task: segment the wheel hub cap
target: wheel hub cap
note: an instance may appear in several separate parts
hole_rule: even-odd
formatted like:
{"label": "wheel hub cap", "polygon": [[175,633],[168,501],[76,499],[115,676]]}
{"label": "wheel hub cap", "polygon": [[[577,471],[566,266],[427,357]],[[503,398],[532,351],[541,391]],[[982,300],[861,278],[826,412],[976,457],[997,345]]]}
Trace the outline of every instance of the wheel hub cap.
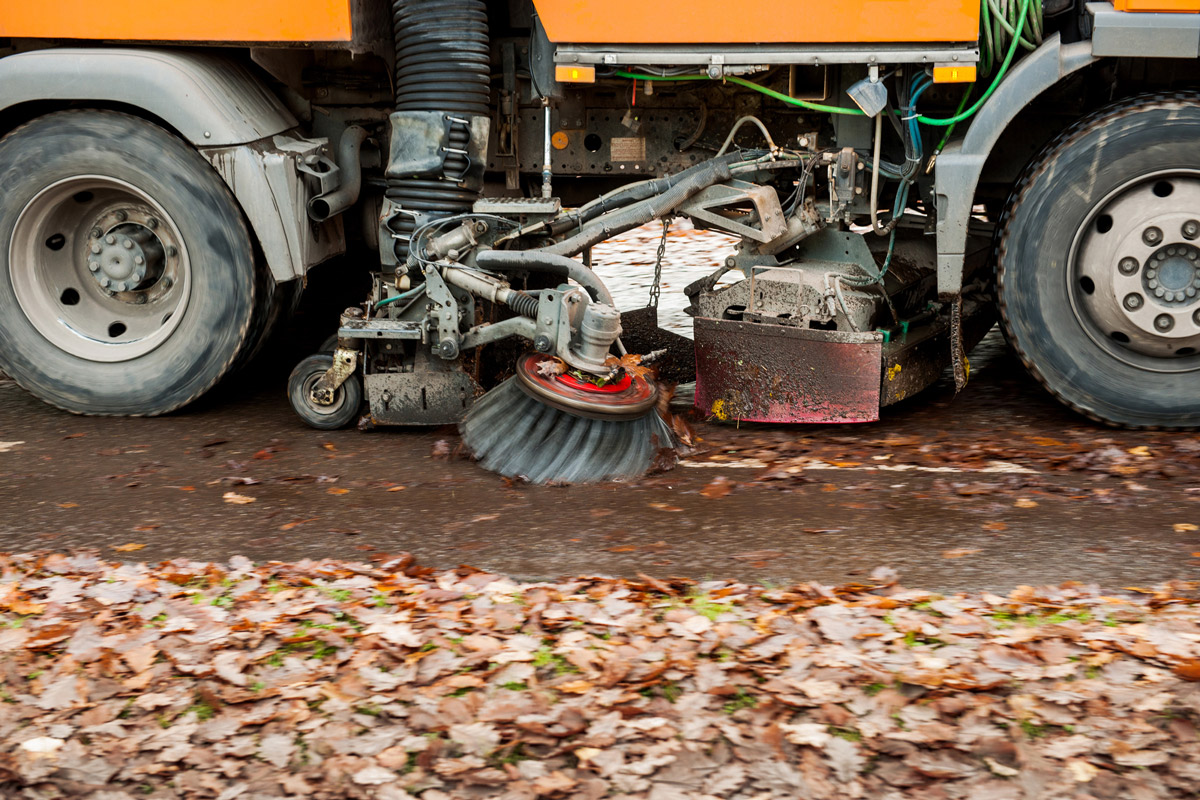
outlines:
{"label": "wheel hub cap", "polygon": [[181,320],[190,295],[190,264],[178,229],[162,207],[141,189],[113,177],[87,175],[65,179],[43,189],[25,207],[15,223],[9,251],[10,276],[16,298],[27,319],[40,334],[64,352],[90,361],[115,362],[136,358],[164,344]]}
{"label": "wheel hub cap", "polygon": [[1200,248],[1193,241],[1200,232],[1200,175],[1172,173],[1141,179],[1119,189],[1106,199],[1080,234],[1072,268],[1072,302],[1076,315],[1094,339],[1117,358],[1147,369],[1172,371],[1195,369],[1200,342]]}

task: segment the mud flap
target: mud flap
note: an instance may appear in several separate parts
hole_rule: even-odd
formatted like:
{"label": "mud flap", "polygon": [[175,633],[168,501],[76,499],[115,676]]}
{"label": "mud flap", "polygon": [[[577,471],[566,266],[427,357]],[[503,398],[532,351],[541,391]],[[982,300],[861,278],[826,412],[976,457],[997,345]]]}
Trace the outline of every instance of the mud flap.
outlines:
{"label": "mud flap", "polygon": [[720,420],[821,423],[864,422],[878,420],[880,411],[882,335],[875,332],[852,333],[697,317],[694,321],[697,381],[695,399],[697,409]]}

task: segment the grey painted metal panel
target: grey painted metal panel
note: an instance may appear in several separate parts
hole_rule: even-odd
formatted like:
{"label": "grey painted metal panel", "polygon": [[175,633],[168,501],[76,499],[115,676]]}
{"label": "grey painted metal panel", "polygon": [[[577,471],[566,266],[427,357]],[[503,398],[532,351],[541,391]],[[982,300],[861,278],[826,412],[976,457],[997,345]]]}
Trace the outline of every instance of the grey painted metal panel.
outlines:
{"label": "grey painted metal panel", "polygon": [[1138,13],[1117,11],[1110,2],[1093,2],[1087,4],[1087,10],[1093,17],[1092,50],[1097,57],[1115,56],[1171,58],[1200,58],[1200,15],[1183,13]]}
{"label": "grey painted metal panel", "polygon": [[975,192],[985,161],[1002,134],[1018,113],[1037,97],[1066,76],[1096,61],[1088,41],[1063,45],[1058,34],[1046,39],[1039,48],[1018,62],[971,122],[967,133],[961,141],[952,143],[939,155],[936,164],[938,293],[956,293],[960,290],[968,230]]}
{"label": "grey painted metal panel", "polygon": [[128,48],[56,48],[19,53],[0,59],[0,109],[24,102],[49,100],[118,102],[141,108],[167,122],[193,144],[215,146],[247,144],[293,128],[298,122],[282,104],[247,68],[232,60],[206,54],[171,50]]}

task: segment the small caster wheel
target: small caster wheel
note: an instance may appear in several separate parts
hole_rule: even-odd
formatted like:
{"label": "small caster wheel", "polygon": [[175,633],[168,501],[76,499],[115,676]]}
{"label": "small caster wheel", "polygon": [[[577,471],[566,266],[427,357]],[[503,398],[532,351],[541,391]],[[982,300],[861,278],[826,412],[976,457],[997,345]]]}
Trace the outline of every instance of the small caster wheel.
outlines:
{"label": "small caster wheel", "polygon": [[357,374],[351,375],[336,391],[331,405],[319,405],[312,400],[311,393],[313,386],[333,364],[333,354],[319,353],[303,359],[293,370],[288,380],[288,396],[294,411],[311,427],[323,430],[339,429],[350,423],[358,414],[362,401],[362,389],[361,380]]}

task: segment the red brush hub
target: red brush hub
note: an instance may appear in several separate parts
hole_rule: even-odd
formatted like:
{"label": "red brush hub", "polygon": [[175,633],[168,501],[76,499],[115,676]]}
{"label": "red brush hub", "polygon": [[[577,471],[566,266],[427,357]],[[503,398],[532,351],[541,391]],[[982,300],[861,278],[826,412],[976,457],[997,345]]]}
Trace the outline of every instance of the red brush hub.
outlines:
{"label": "red brush hub", "polygon": [[526,394],[548,405],[574,415],[600,419],[632,419],[641,417],[652,411],[658,396],[657,383],[626,372],[621,378],[601,387],[566,374],[542,375],[538,367],[551,357],[536,353],[529,353],[519,358],[516,365],[517,383]]}

